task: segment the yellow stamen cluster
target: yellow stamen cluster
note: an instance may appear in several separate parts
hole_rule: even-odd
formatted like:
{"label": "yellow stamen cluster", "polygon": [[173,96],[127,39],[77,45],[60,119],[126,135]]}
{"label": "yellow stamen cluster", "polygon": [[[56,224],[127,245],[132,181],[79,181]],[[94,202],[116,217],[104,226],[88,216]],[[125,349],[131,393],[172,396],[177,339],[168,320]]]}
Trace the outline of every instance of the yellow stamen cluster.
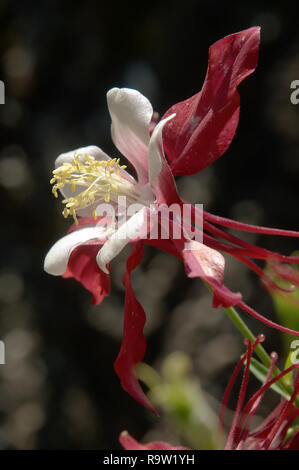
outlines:
{"label": "yellow stamen cluster", "polygon": [[[116,200],[115,196],[117,196],[120,192],[125,193],[129,191],[133,185],[122,178],[119,173],[121,169],[125,169],[126,165],[119,165],[120,159],[103,160],[99,161],[85,153],[85,162],[80,160],[81,154],[75,154],[71,163],[65,162],[53,171],[53,177],[50,181],[53,186],[52,191],[55,197],[58,198],[58,191],[67,185],[71,185],[72,193],[79,187],[87,187],[73,197],[69,197],[61,201],[66,205],[62,213],[66,219],[70,214],[74,219],[75,223],[78,224],[76,212],[78,209],[82,209],[92,205],[96,202],[100,202],[101,199],[108,203],[111,199]],[[96,220],[95,209],[93,215]]]}

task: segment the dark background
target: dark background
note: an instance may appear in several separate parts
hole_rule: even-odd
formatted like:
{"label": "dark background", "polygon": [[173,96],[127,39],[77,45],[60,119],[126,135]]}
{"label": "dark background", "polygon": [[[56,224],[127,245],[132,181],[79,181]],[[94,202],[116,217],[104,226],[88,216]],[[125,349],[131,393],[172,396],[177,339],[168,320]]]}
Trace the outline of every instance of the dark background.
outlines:
{"label": "dark background", "polygon": [[[18,449],[93,449],[118,448],[118,434],[126,428],[139,439],[168,438],[167,421],[155,418],[137,404],[122,390],[113,370],[113,363],[120,348],[124,292],[120,281],[128,251],[121,254],[113,265],[113,284],[111,296],[100,306],[91,308],[89,295],[76,281],[52,277],[43,272],[43,258],[52,244],[66,233],[71,221],[65,221],[61,215],[61,204],[52,197],[49,182],[54,160],[59,153],[91,144],[99,145],[110,155],[116,154],[110,136],[110,121],[105,99],[106,92],[113,86],[136,88],[147,96],[161,115],[174,103],[187,98],[200,89],[205,75],[209,45],[224,36],[255,25],[262,25],[262,40],[258,70],[240,86],[241,102],[240,124],[231,147],[221,159],[198,175],[178,179],[181,195],[193,202],[202,202],[205,208],[217,214],[253,223],[298,230],[299,122],[299,106],[290,104],[290,82],[299,78],[299,40],[297,6],[295,2],[243,2],[189,1],[121,3],[96,1],[72,2],[68,1],[12,2],[2,0],[0,6],[0,77],[6,85],[6,104],[0,106],[0,194],[1,228],[0,301],[0,338],[6,345],[6,364],[0,366],[0,447]],[[148,248],[142,265],[134,276],[134,288],[148,315],[147,333],[148,348],[145,361],[157,367],[170,351],[183,350],[190,355],[204,390],[219,401],[235,363],[243,349],[242,340],[222,311],[210,309],[211,299],[199,280],[187,280],[179,263],[164,254]],[[235,291],[241,290],[245,299],[261,313],[275,319],[271,300],[253,275],[237,263],[228,261],[226,282]],[[295,240],[259,236],[258,242],[264,246],[288,254],[298,247]],[[255,333],[266,332],[268,350],[283,351],[279,334],[250,319],[249,323]],[[267,413],[270,403],[264,405]]]}

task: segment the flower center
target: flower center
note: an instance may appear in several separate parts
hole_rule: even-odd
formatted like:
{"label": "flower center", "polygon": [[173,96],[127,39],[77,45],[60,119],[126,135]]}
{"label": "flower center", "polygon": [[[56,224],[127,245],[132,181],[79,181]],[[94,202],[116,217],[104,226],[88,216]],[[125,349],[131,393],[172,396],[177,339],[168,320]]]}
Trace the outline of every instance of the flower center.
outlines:
{"label": "flower center", "polygon": [[[139,193],[134,184],[126,180],[120,175],[120,171],[125,169],[126,165],[119,165],[120,159],[102,160],[100,161],[85,153],[85,163],[80,160],[80,154],[74,154],[72,162],[65,162],[53,171],[53,177],[49,182],[53,184],[52,191],[55,197],[58,198],[58,191],[69,184],[75,196],[67,197],[62,201],[65,206],[62,213],[66,219],[70,214],[74,219],[75,223],[78,224],[76,211],[93,205],[101,201],[117,203],[119,195],[126,196],[129,200],[129,204],[139,199]],[[94,207],[93,212],[93,216],[96,220],[96,210]],[[83,190],[78,192],[78,188]]]}

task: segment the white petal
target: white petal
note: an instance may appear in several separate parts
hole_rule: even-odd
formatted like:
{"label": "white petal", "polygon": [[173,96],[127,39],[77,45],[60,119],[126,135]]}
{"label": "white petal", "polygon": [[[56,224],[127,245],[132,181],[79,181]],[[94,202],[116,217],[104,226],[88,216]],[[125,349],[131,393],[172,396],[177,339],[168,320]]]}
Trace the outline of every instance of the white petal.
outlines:
{"label": "white petal", "polygon": [[[80,155],[79,160],[85,163],[86,159],[85,155],[87,154],[93,157],[99,161],[106,161],[111,160],[111,157],[106,154],[103,150],[96,146],[92,145],[86,147],[82,147],[68,152],[60,154],[55,161],[55,168],[61,166],[64,162],[71,163],[75,154]],[[123,169],[119,169],[119,175],[128,181],[134,183],[132,184],[136,183],[135,179],[126,171]],[[68,192],[71,192],[71,189],[67,188]],[[65,189],[63,187],[62,194]]]}
{"label": "white petal", "polygon": [[123,223],[119,229],[109,238],[100,250],[97,255],[97,262],[99,266],[105,273],[109,273],[106,266],[111,260],[115,258],[130,241],[138,236],[141,238],[147,234],[147,227],[146,223],[147,219],[147,208],[144,207],[130,218],[127,222]]}
{"label": "white petal", "polygon": [[44,261],[44,269],[47,273],[58,276],[64,274],[67,268],[68,261],[71,253],[74,248],[79,245],[90,240],[95,239],[101,239],[105,238],[106,227],[86,227],[75,231],[58,240],[51,248],[47,254]]}
{"label": "white petal", "polygon": [[55,163],[55,168],[61,166],[64,162],[71,163],[75,154],[80,155],[79,159],[81,160],[79,161],[85,162],[86,160],[85,155],[88,154],[88,155],[93,157],[97,160],[109,160],[110,158],[109,156],[98,147],[93,145],[89,145],[91,146],[83,147],[64,153],[61,154],[56,158]]}
{"label": "white petal", "polygon": [[[59,155],[55,161],[55,168],[60,167],[64,162],[72,163],[74,155],[80,155],[79,159],[84,163],[86,159],[85,155],[93,156],[97,160],[110,160],[110,157],[99,148],[95,146],[91,145],[92,146],[83,147]],[[60,191],[64,198],[74,197],[82,191],[82,187],[77,186],[73,192],[71,185],[67,185],[60,189]],[[93,211],[97,204],[95,206],[89,207],[82,209],[77,210],[76,212],[78,216],[85,217],[92,216]]]}
{"label": "white petal", "polygon": [[150,139],[149,148],[148,160],[149,170],[149,180],[150,186],[158,176],[162,170],[163,158],[165,158],[163,154],[163,146],[162,133],[164,125],[171,119],[176,115],[172,114],[158,123],[154,129],[153,133]]}
{"label": "white petal", "polygon": [[107,94],[107,102],[112,121],[111,132],[114,143],[119,150],[134,166],[138,176],[138,181],[142,184],[147,182],[148,170],[147,161],[149,138],[149,129],[153,111],[151,104],[148,99],[136,90],[124,88],[123,89],[113,88]]}
{"label": "white petal", "polygon": [[[65,162],[72,163],[74,155],[80,155],[79,159],[84,163],[86,159],[85,155],[87,154],[93,157],[100,162],[102,160],[107,161],[112,159],[97,146],[91,145],[92,146],[83,147],[59,155],[55,161],[55,168],[59,167]],[[73,192],[71,185],[67,185],[60,189],[60,191],[64,198],[73,197],[77,195],[82,191],[82,187],[77,186]],[[77,216],[84,217],[92,217],[94,209],[98,206],[98,201],[96,203],[92,205],[85,208],[76,210]],[[130,175],[123,169],[119,169],[119,175],[125,179],[133,184],[136,183],[135,179]]]}

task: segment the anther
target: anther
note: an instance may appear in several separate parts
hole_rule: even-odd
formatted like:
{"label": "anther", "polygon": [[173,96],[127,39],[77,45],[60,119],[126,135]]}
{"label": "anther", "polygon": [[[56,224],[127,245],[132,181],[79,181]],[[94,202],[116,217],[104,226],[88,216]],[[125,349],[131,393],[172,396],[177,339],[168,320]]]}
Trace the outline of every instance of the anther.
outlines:
{"label": "anther", "polygon": [[[119,165],[120,159],[116,158],[98,161],[92,156],[85,154],[85,160],[82,162],[82,155],[74,153],[72,162],[65,162],[53,171],[53,176],[49,182],[53,185],[52,190],[55,197],[58,198],[58,190],[69,184],[73,193],[79,187],[83,187],[82,191],[72,197],[67,197],[62,201],[65,206],[63,213],[64,217],[72,216],[76,224],[78,223],[76,210],[83,209],[94,204],[97,201],[103,200],[107,203],[117,198],[118,194],[123,192],[128,195],[132,194],[133,201],[136,198],[137,194],[131,183],[128,182],[119,175],[119,171],[125,169],[127,165]],[[93,213],[94,218],[96,218],[95,214]]]}

